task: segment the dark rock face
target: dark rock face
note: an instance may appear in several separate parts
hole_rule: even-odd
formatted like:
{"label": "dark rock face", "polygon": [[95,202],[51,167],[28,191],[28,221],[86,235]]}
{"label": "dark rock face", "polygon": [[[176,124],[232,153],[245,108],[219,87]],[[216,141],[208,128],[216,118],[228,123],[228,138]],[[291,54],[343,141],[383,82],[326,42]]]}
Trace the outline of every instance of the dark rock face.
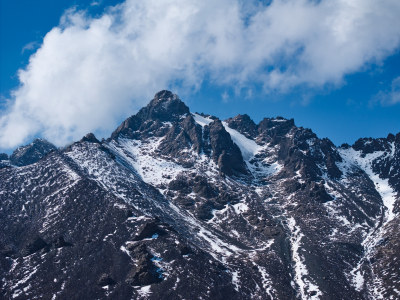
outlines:
{"label": "dark rock face", "polygon": [[254,122],[247,114],[241,115],[239,113],[239,115],[233,118],[227,119],[226,122],[229,126],[231,128],[236,130],[246,136],[246,137],[253,138],[257,135],[257,126]]}
{"label": "dark rock face", "polygon": [[[136,137],[135,133],[136,131],[147,132],[151,132],[160,128],[161,127],[161,123],[167,121],[176,121],[186,114],[189,114],[189,108],[181,101],[177,95],[173,94],[169,91],[164,90],[157,93],[147,106],[141,109],[136,115],[132,116],[125,121],[113,132],[111,137],[115,139],[119,136]],[[164,133],[163,131],[158,134]]]}
{"label": "dark rock face", "polygon": [[93,133],[90,133],[86,135],[79,141],[82,142],[87,142],[96,143],[100,144],[100,142],[95,136]]}
{"label": "dark rock face", "polygon": [[7,246],[0,245],[0,255],[4,256],[2,257],[12,258],[16,259],[16,253],[15,249],[11,246],[9,245],[5,245]]}
{"label": "dark rock face", "polygon": [[10,161],[12,165],[19,166],[24,166],[35,163],[45,156],[48,153],[57,149],[54,145],[42,139],[35,139],[31,144],[24,146],[20,147],[14,151],[10,157]]}
{"label": "dark rock face", "polygon": [[173,94],[169,91],[163,90],[155,94],[154,98],[145,109],[142,109],[137,115],[142,119],[157,119],[161,121],[169,121],[173,118],[178,118],[183,115],[189,114],[189,108],[181,101],[177,95]]}
{"label": "dark rock face", "polygon": [[384,151],[388,149],[385,149],[386,143],[383,142],[383,138],[382,140],[369,138],[358,139],[354,144],[353,147],[356,151],[361,151],[363,155],[370,154],[376,151]]}
{"label": "dark rock face", "polygon": [[197,125],[191,115],[187,115],[187,117],[183,119],[183,121],[176,123],[169,129],[159,147],[160,153],[164,155],[169,156],[178,157],[182,150],[192,148],[195,152],[200,153],[203,147],[202,134],[201,127]]}
{"label": "dark rock face", "polygon": [[229,134],[223,126],[221,121],[215,120],[207,126],[204,130],[205,136],[209,141],[209,147],[211,148],[212,158],[217,164],[221,172],[229,176],[236,175],[247,174],[247,170],[240,150],[238,146],[234,144]]}
{"label": "dark rock face", "polygon": [[134,256],[137,262],[136,266],[132,270],[127,279],[129,283],[133,286],[144,286],[153,284],[158,283],[162,281],[162,273],[153,263],[154,257],[151,256],[144,244],[140,244],[132,247],[128,247],[128,250],[130,250],[132,256]]}
{"label": "dark rock face", "polygon": [[284,137],[289,131],[295,127],[293,119],[289,120],[284,119],[284,118],[279,117],[275,119],[264,118],[258,125],[258,133],[264,138],[272,141],[275,143],[279,143],[282,137]]}
{"label": "dark rock face", "polygon": [[167,233],[157,224],[157,222],[152,221],[154,222],[149,222],[144,224],[140,229],[137,235],[133,240],[135,241],[139,241],[148,238],[154,238],[163,235]]}
{"label": "dark rock face", "polygon": [[8,155],[5,153],[0,153],[0,161],[8,160]]}
{"label": "dark rock face", "polygon": [[22,251],[22,255],[25,256],[27,256],[37,252],[43,250],[44,252],[49,251],[49,246],[42,238],[38,237],[36,237],[30,242],[26,245]]}
{"label": "dark rock face", "polygon": [[102,287],[111,285],[115,285],[116,283],[109,275],[105,274],[103,274],[100,278],[98,282],[98,285]]}
{"label": "dark rock face", "polygon": [[336,147],[329,139],[319,139],[311,130],[295,126],[294,121],[281,118],[267,118],[256,124],[245,114],[223,121],[207,115],[192,114],[179,97],[168,91],[160,91],[147,106],[121,124],[110,139],[100,141],[91,133],[65,149],[55,151],[42,140],[16,150],[11,163],[5,155],[0,163],[6,165],[0,171],[0,298],[9,299],[61,298],[66,299],[392,299],[398,299],[400,268],[400,216],[400,133],[380,139],[360,139],[352,146]]}
{"label": "dark rock face", "polygon": [[60,236],[53,242],[53,246],[56,248],[69,247],[73,246],[73,244],[65,241],[63,236]]}

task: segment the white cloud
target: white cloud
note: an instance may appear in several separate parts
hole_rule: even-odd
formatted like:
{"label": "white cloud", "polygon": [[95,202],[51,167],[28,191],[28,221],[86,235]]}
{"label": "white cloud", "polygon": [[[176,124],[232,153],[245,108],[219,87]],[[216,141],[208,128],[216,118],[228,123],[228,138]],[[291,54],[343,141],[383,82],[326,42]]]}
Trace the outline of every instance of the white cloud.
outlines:
{"label": "white cloud", "polygon": [[27,44],[22,48],[21,53],[22,54],[23,54],[27,51],[30,52],[38,48],[41,45],[38,42],[34,41],[32,42],[31,42]]}
{"label": "white cloud", "polygon": [[227,91],[224,91],[224,93],[222,93],[221,98],[222,98],[222,102],[227,103],[229,102],[229,95]]}
{"label": "white cloud", "polygon": [[391,89],[387,91],[381,91],[370,101],[370,105],[374,105],[378,103],[383,106],[391,106],[400,103],[400,76],[392,80],[391,87]]}
{"label": "white cloud", "polygon": [[40,48],[31,57],[27,68],[19,71],[21,85],[13,94],[13,104],[0,118],[0,148],[12,148],[38,133],[59,145],[79,138],[89,131],[95,131],[101,135],[108,135],[120,118],[128,115],[146,102],[157,91],[164,88],[183,89],[199,89],[205,77],[214,84],[241,87],[250,87],[254,84],[262,84],[266,90],[286,90],[299,85],[319,87],[329,84],[340,84],[344,75],[360,70],[366,63],[378,62],[398,49],[400,42],[400,2],[396,0],[325,0],[321,1],[301,0],[276,0],[267,5],[260,4],[256,1],[226,0],[128,0],[122,4],[110,9],[101,17],[94,19],[79,11],[69,10],[58,25],[46,35]]}

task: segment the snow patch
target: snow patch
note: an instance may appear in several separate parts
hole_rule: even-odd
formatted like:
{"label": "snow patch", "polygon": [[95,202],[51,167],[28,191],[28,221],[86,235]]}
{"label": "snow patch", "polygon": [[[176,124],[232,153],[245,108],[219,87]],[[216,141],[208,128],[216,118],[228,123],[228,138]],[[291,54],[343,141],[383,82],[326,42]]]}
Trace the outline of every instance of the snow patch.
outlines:
{"label": "snow patch", "polygon": [[[292,246],[292,259],[294,263],[294,279],[299,288],[299,292],[302,299],[310,299],[314,300],[319,299],[322,294],[317,285],[313,284],[309,279],[309,274],[306,266],[304,263],[304,257],[300,254],[301,245],[301,241],[304,236],[301,232],[299,227],[297,226],[294,217],[289,217],[287,223],[289,228],[291,232],[291,238],[290,238]],[[313,291],[314,296],[310,296]]]}
{"label": "snow patch", "polygon": [[143,143],[139,140],[119,139],[120,148],[114,144],[110,144],[113,150],[117,152],[121,156],[133,167],[141,178],[147,183],[157,186],[163,183],[167,183],[174,178],[185,169],[183,167],[173,162],[164,160],[156,155],[152,156],[151,154],[157,149],[163,138],[156,138],[148,143]]}
{"label": "snow patch", "polygon": [[258,145],[255,141],[250,139],[246,137],[242,134],[235,130],[230,128],[226,122],[222,122],[223,125],[225,129],[230,135],[234,143],[238,146],[241,151],[243,158],[245,161],[249,161],[254,155],[262,149],[262,146]]}
{"label": "snow patch", "polygon": [[240,214],[245,212],[248,211],[249,207],[248,208],[247,204],[243,203],[238,203],[231,206],[235,209],[236,214]]}
{"label": "snow patch", "polygon": [[394,219],[395,215],[394,211],[394,206],[396,199],[396,194],[389,184],[388,179],[380,178],[378,174],[374,173],[372,169],[372,164],[375,159],[389,155],[382,151],[379,151],[365,155],[365,157],[361,157],[361,151],[356,151],[352,148],[347,149],[343,149],[339,150],[340,153],[345,162],[339,165],[342,170],[345,173],[355,165],[359,167],[367,173],[367,174],[374,183],[376,189],[381,197],[386,210],[384,218],[385,218],[385,223],[387,223]]}
{"label": "snow patch", "polygon": [[255,265],[258,267],[258,271],[261,273],[262,279],[263,288],[264,288],[266,293],[270,298],[272,300],[274,299],[273,294],[273,292],[275,292],[272,287],[272,281],[267,272],[265,267],[262,267],[258,265]]}
{"label": "snow patch", "polygon": [[354,273],[353,274],[353,283],[357,291],[361,291],[364,285],[364,279],[363,275],[362,275],[360,270],[359,270]]}
{"label": "snow patch", "polygon": [[152,292],[150,291],[151,287],[151,285],[147,285],[149,286],[144,286],[137,290],[138,294],[142,297],[146,298],[150,296]]}
{"label": "snow patch", "polygon": [[197,123],[203,127],[210,124],[210,123],[214,121],[210,118],[207,118],[197,114],[192,114],[193,117],[196,123]]}
{"label": "snow patch", "polygon": [[125,253],[130,257],[131,257],[130,254],[130,253],[125,246],[121,246],[120,249],[121,251]]}
{"label": "snow patch", "polygon": [[279,173],[283,168],[283,165],[281,164],[276,161],[266,167],[265,166],[262,170],[262,172],[268,176],[274,175]]}
{"label": "snow patch", "polygon": [[231,272],[232,276],[232,284],[234,285],[234,289],[237,291],[239,291],[240,285],[239,286],[240,281],[240,277],[238,271],[233,271]]}
{"label": "snow patch", "polygon": [[126,205],[118,203],[114,203],[114,205],[113,206],[119,209],[126,209],[127,208]]}

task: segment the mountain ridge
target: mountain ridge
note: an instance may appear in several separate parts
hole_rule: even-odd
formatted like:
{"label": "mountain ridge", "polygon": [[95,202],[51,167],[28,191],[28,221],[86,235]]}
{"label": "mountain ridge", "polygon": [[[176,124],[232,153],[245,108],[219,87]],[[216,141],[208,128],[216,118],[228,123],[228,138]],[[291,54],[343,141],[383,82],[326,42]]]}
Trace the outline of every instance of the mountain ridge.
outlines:
{"label": "mountain ridge", "polygon": [[0,226],[5,229],[0,235],[1,292],[3,297],[21,299],[36,297],[68,299],[82,298],[193,299],[333,299],[396,299],[400,290],[399,272],[400,240],[396,233],[400,227],[399,211],[400,175],[400,134],[378,139],[360,139],[352,146],[337,147],[328,139],[320,139],[309,129],[295,126],[293,119],[266,118],[256,124],[245,114],[223,121],[209,115],[193,114],[177,95],[165,90],[157,93],[148,105],[122,123],[107,140],[100,141],[91,133],[66,148],[51,150],[22,167],[7,167],[0,169]]}

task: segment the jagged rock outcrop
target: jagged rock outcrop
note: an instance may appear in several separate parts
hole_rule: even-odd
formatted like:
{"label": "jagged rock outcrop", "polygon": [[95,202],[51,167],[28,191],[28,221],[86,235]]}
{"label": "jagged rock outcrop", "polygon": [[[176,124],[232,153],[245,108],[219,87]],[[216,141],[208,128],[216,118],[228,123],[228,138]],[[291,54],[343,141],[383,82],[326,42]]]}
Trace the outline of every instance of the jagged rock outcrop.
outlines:
{"label": "jagged rock outcrop", "polygon": [[204,128],[204,132],[205,140],[209,141],[208,147],[207,151],[211,152],[211,156],[218,166],[221,172],[229,176],[235,175],[246,174],[248,173],[242,155],[238,146],[232,141],[231,137],[222,124],[221,120],[215,120]]}
{"label": "jagged rock outcrop", "polygon": [[100,144],[100,141],[97,139],[93,133],[89,133],[83,137],[80,141],[81,142],[85,142],[96,143]]}
{"label": "jagged rock outcrop", "polygon": [[[160,129],[162,122],[175,122],[180,120],[185,115],[189,114],[189,108],[180,100],[178,96],[168,91],[163,90],[157,93],[147,106],[143,108],[135,115],[130,117],[126,120],[112,133],[111,138],[116,138],[120,136],[124,136],[132,138],[144,135],[145,136],[150,134],[159,135],[165,134],[165,131],[161,130]],[[135,134],[138,132],[139,135]]]}
{"label": "jagged rock outcrop", "polygon": [[247,114],[241,115],[240,114],[234,118],[230,118],[226,120],[226,122],[230,128],[237,130],[239,132],[249,138],[253,138],[257,136],[257,133],[258,127],[251,118]]}
{"label": "jagged rock outcrop", "polygon": [[35,163],[41,159],[50,152],[58,149],[54,145],[43,139],[35,139],[31,144],[17,148],[10,156],[9,159],[12,165],[19,166],[24,166]]}

